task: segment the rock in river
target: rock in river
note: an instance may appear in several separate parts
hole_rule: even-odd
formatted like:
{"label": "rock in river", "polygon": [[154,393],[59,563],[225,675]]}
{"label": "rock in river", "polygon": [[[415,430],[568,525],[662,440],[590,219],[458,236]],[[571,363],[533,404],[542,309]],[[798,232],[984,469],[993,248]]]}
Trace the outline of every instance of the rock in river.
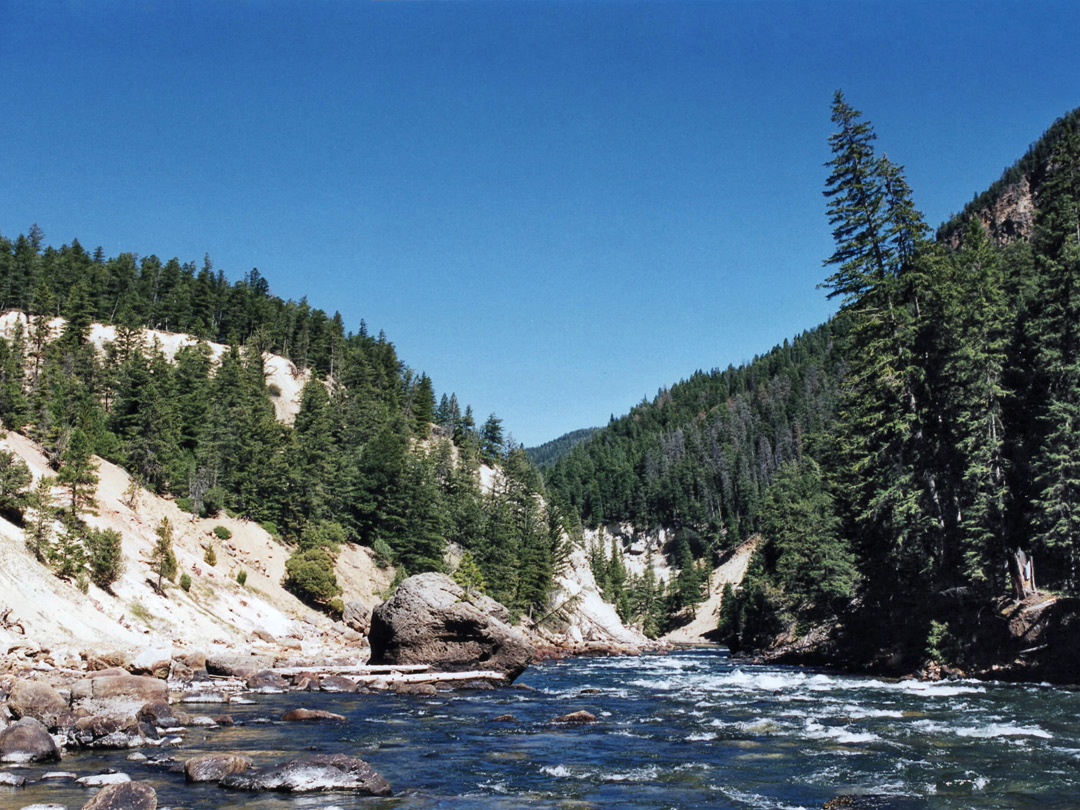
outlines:
{"label": "rock in river", "polygon": [[223,754],[205,754],[188,759],[184,764],[184,772],[188,782],[215,782],[230,774],[240,773],[251,768],[253,764],[252,760],[246,756]]}
{"label": "rock in river", "polygon": [[314,792],[336,790],[346,790],[366,795],[391,796],[391,788],[387,781],[362,760],[339,754],[331,755],[318,755],[296,759],[274,766],[226,776],[220,783],[222,787],[253,791]]}
{"label": "rock in river", "polygon": [[27,762],[58,761],[60,757],[60,752],[54,740],[44,725],[40,721],[27,717],[7,726],[0,734],[0,761],[20,763]]}
{"label": "rock in river", "polygon": [[157,798],[155,790],[148,784],[141,782],[126,782],[105,787],[85,804],[81,810],[157,810]]}
{"label": "rock in river", "polygon": [[485,596],[468,594],[448,576],[436,573],[425,573],[405,579],[389,600],[373,611],[370,633],[371,664],[430,664],[434,669],[450,671],[491,670],[503,673],[507,681],[512,681],[532,662],[534,649],[522,633],[505,623],[509,616],[505,607]]}

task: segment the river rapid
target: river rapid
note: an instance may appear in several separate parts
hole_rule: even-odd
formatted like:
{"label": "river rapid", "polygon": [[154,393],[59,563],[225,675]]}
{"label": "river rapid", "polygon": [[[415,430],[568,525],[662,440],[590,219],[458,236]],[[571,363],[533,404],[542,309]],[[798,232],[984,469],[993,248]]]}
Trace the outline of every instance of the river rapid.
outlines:
{"label": "river rapid", "polygon": [[[887,794],[892,808],[1075,808],[1080,806],[1080,691],[1060,687],[973,682],[902,682],[732,661],[724,650],[700,648],[637,658],[574,659],[532,666],[517,682],[524,687],[485,692],[454,692],[426,698],[383,694],[346,695],[329,693],[258,695],[251,704],[181,708],[213,714],[226,709],[238,723],[231,727],[186,730],[182,745],[142,751],[152,758],[170,756],[178,762],[202,752],[248,753],[261,765],[315,752],[359,755],[387,778],[396,792],[392,799],[361,798],[341,793],[301,796],[237,793],[211,785],[188,785],[166,766],[128,760],[129,751],[72,753],[57,767],[23,769],[27,778],[38,779],[48,769],[85,775],[109,767],[154,784],[162,808],[184,809],[331,810],[509,810],[517,808],[591,808],[618,809],[817,808],[839,793]],[[78,810],[92,792],[72,783],[33,782],[22,789],[0,788],[0,808],[16,810],[39,801]],[[348,723],[297,724],[278,721],[283,711],[300,706],[345,714]],[[553,718],[577,710],[591,711],[599,721],[582,727],[551,724]],[[493,721],[510,713],[515,721]]]}

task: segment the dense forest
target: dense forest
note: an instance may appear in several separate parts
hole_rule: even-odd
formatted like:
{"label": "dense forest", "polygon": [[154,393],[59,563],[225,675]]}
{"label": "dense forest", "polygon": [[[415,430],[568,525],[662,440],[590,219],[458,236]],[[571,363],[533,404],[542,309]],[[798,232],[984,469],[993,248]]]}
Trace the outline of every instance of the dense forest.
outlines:
{"label": "dense forest", "polygon": [[[904,644],[964,663],[957,604],[984,604],[1009,592],[1008,557],[1018,548],[1032,557],[1042,588],[1076,592],[1080,550],[1080,331],[1080,111],[1062,117],[994,187],[939,230],[936,240],[916,207],[902,167],[876,151],[873,126],[838,93],[834,101],[825,199],[836,246],[823,285],[841,305],[834,319],[742,367],[696,374],[644,403],[574,448],[547,472],[548,486],[579,511],[586,526],[625,521],[643,530],[664,527],[685,538],[693,557],[710,564],[726,549],[760,531],[764,539],[743,588],[726,600],[721,633],[734,647],[761,647],[779,634],[842,617],[867,629],[866,644],[881,643],[881,628],[904,626]],[[1035,191],[1031,229],[998,228],[985,211],[997,197],[1022,182]],[[672,556],[687,554],[677,541]]]}
{"label": "dense forest", "polygon": [[[64,531],[32,541],[38,556],[64,576],[77,576],[92,561],[96,539],[80,517],[93,507],[93,453],[122,465],[143,487],[174,496],[187,509],[204,515],[223,510],[256,520],[294,547],[286,584],[311,603],[332,610],[341,607],[332,565],[342,542],[370,545],[381,563],[396,565],[398,576],[443,568],[448,543],[460,545],[472,585],[482,587],[519,613],[546,604],[563,533],[557,508],[544,506],[542,480],[520,447],[506,445],[500,420],[493,415],[480,425],[452,394],[437,401],[431,379],[404,366],[386,336],[347,332],[339,315],[276,297],[255,269],[233,284],[207,258],[201,266],[128,253],[109,258],[73,243],[49,248],[37,226],[12,240],[0,236],[0,310],[26,313],[0,343],[0,419],[6,428],[24,432],[42,444],[57,474],[53,483],[67,493],[62,504],[53,503],[47,489],[6,498],[7,490],[29,482],[9,457],[0,458],[5,510],[47,531],[47,515],[63,519]],[[309,375],[293,425],[277,422],[264,369],[263,352],[281,353]],[[145,329],[190,333],[201,341],[181,348],[170,362]],[[116,338],[100,353],[88,339],[93,322],[116,325]],[[492,491],[482,491],[478,471],[482,463],[499,469]],[[216,361],[207,340],[228,346]],[[65,319],[58,336],[50,332],[50,320]]]}

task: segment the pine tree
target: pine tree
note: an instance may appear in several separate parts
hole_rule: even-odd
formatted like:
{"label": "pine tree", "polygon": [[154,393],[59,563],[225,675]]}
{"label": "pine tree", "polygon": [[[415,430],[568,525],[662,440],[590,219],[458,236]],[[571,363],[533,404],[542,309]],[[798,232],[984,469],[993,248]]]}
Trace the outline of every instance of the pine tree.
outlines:
{"label": "pine tree", "polygon": [[151,570],[157,576],[156,587],[158,591],[162,593],[162,581],[167,580],[171,582],[177,574],[177,562],[173,548],[173,530],[172,525],[168,518],[163,518],[156,530],[157,539],[151,554]]}

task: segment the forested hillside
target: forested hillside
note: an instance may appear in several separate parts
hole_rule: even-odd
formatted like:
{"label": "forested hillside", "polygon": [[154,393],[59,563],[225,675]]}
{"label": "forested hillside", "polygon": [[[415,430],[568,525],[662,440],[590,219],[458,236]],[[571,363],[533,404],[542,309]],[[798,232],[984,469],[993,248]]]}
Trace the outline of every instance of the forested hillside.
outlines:
{"label": "forested hillside", "polygon": [[[255,269],[233,284],[207,260],[201,265],[127,253],[107,259],[100,249],[88,254],[77,241],[55,248],[36,227],[12,240],[0,236],[0,309],[25,312],[7,339],[0,339],[0,418],[6,428],[22,431],[43,444],[60,484],[71,494],[64,507],[16,490],[4,504],[14,515],[63,517],[65,532],[42,541],[39,558],[62,574],[75,576],[84,568],[92,543],[81,515],[92,508],[92,453],[121,464],[142,484],[202,515],[224,510],[259,521],[295,547],[286,584],[310,603],[333,609],[338,591],[331,562],[343,542],[365,543],[402,575],[443,568],[447,543],[456,542],[466,551],[472,581],[519,612],[544,603],[550,589],[561,528],[556,510],[542,505],[542,481],[520,448],[505,446],[499,419],[493,415],[480,427],[452,395],[436,399],[431,379],[404,366],[386,336],[346,331],[341,318],[301,302],[280,300]],[[276,421],[264,370],[264,352],[280,353],[310,374],[293,425]],[[180,331],[228,345],[217,361],[205,341],[181,348],[171,362],[146,335],[145,329]],[[88,339],[93,322],[116,324],[116,340],[99,352]],[[480,489],[480,464],[496,468],[489,490]]]}
{"label": "forested hillside", "polygon": [[573,448],[593,435],[599,428],[586,428],[573,431],[536,447],[526,448],[526,452],[534,464],[542,470],[552,465],[570,452]]}
{"label": "forested hillside", "polygon": [[[694,557],[709,556],[761,530],[765,539],[742,590],[726,601],[722,632],[734,646],[760,647],[799,628],[838,621],[866,632],[848,634],[848,644],[877,649],[895,641],[898,652],[965,664],[979,606],[1010,591],[1007,564],[1016,549],[1032,556],[1041,588],[1076,592],[1080,549],[1080,331],[1080,113],[1071,113],[1057,122],[1005,176],[932,239],[899,165],[877,152],[872,126],[837,93],[825,196],[836,247],[824,285],[841,306],[835,319],[741,368],[695,375],[638,407],[571,451],[548,474],[549,485],[577,508],[586,524],[625,520],[643,528],[663,526],[689,538]],[[1015,205],[1031,205],[1029,229],[996,225],[1023,221],[1026,211],[1010,210],[1005,189],[1034,189]]]}

